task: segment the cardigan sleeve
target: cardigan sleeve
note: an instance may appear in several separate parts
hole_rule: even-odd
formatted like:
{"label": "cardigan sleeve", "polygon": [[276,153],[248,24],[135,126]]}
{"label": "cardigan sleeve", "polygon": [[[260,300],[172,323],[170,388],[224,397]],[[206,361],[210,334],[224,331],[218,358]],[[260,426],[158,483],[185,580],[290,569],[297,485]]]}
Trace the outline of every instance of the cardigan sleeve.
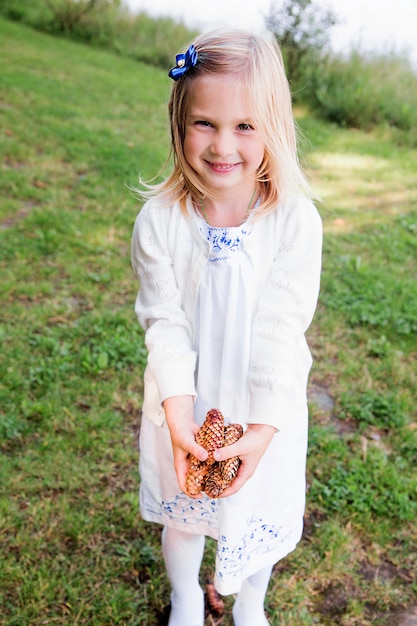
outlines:
{"label": "cardigan sleeve", "polygon": [[298,403],[305,403],[307,378],[312,362],[304,334],[311,323],[318,299],[321,265],[322,235],[322,221],[313,203],[304,200],[287,211],[282,218],[280,226],[280,245],[272,265],[268,280],[262,291],[252,325],[251,358],[249,377],[250,403],[249,422],[268,424],[280,430],[284,429],[293,412],[288,409]]}
{"label": "cardigan sleeve", "polygon": [[170,211],[150,201],[144,205],[136,220],[133,232],[131,252],[132,267],[140,282],[140,286],[135,305],[135,311],[139,321],[145,332],[145,342],[148,352],[148,361],[147,366],[158,387],[160,403],[170,396],[187,395],[195,395],[194,373],[196,361],[196,356],[192,346],[192,329],[183,309],[181,293],[176,280],[168,244],[168,235]]}

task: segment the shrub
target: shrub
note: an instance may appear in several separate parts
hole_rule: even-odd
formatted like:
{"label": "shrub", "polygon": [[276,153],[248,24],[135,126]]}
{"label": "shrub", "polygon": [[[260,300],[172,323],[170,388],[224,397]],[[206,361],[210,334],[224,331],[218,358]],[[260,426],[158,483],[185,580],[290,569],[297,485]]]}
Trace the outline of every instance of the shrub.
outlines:
{"label": "shrub", "polygon": [[0,0],[0,13],[5,17],[12,20],[18,21],[36,28],[39,28],[48,18],[49,10],[46,4],[40,0],[31,0],[31,2],[26,2],[23,0]]}
{"label": "shrub", "polygon": [[417,140],[417,78],[407,58],[393,53],[387,56],[370,53],[366,54],[353,50],[348,58],[327,55],[315,70],[312,81],[311,71],[307,80],[309,101],[316,111],[326,119],[341,125],[367,129],[383,124],[394,127],[411,134],[409,138],[414,144]]}
{"label": "shrub", "polygon": [[297,100],[297,90],[300,86],[300,79],[305,78],[306,72],[308,75],[310,67],[315,67],[323,49],[329,46],[329,29],[337,23],[336,16],[331,9],[322,7],[311,0],[283,0],[279,2],[275,0],[271,5],[270,9],[265,21],[267,26],[274,34],[280,44],[288,76],[291,84],[295,89],[295,96]]}

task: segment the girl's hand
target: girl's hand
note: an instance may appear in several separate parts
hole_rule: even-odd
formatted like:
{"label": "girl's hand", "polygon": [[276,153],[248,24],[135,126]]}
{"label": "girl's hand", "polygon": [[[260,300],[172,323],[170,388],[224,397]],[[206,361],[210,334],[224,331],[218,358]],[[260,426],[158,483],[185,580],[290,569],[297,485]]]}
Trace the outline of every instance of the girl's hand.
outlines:
{"label": "girl's hand", "polygon": [[259,462],[272,439],[277,432],[273,426],[261,424],[250,424],[242,437],[234,444],[219,449],[214,452],[214,457],[216,461],[223,461],[234,456],[239,456],[241,463],[236,477],[228,488],[223,493],[220,497],[225,497],[238,492],[248,479],[253,475]]}
{"label": "girl's hand", "polygon": [[166,416],[168,427],[170,431],[174,460],[174,465],[180,489],[188,495],[186,488],[186,477],[189,466],[189,454],[193,455],[202,461],[206,460],[208,453],[204,448],[196,443],[195,437],[199,429],[198,425],[194,420],[194,401],[192,396],[175,396],[165,400],[163,404]]}

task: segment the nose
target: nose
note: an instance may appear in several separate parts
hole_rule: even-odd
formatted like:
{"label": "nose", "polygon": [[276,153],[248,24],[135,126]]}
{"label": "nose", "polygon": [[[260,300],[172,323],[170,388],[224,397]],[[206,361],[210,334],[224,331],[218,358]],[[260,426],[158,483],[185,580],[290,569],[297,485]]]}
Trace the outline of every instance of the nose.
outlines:
{"label": "nose", "polygon": [[219,157],[226,157],[234,153],[234,143],[232,134],[226,130],[217,130],[213,138],[211,146],[211,150],[213,154]]}

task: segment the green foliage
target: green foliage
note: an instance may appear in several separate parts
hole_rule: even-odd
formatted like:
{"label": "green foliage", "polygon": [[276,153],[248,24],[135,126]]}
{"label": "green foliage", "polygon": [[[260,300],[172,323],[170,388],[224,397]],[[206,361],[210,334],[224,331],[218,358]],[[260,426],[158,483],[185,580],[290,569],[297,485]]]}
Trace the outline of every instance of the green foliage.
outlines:
{"label": "green foliage", "polygon": [[368,129],[383,124],[400,129],[403,133],[401,138],[410,145],[417,145],[417,76],[406,57],[393,54],[383,55],[352,51],[349,57],[334,56],[328,55],[322,58],[321,62],[314,72],[310,72],[308,96],[309,101],[317,111],[327,119],[342,125]]}
{"label": "green foliage", "polygon": [[365,459],[358,456],[349,454],[343,459],[339,458],[333,466],[328,465],[320,478],[315,478],[311,486],[310,498],[326,503],[327,510],[350,515],[355,519],[360,515],[370,521],[376,518],[388,518],[397,522],[414,520],[417,513],[417,480],[413,474],[404,475],[405,464],[401,458],[388,455],[375,447],[370,449]]}
{"label": "green foliage", "polygon": [[329,34],[331,27],[337,23],[337,19],[332,10],[319,6],[311,0],[284,0],[280,3],[276,0],[271,5],[266,20],[266,24],[270,31],[274,33],[281,47],[286,69],[297,98],[297,91],[310,68],[313,68],[322,55],[323,50],[327,48],[329,43]]}
{"label": "green foliage", "polygon": [[340,401],[341,408],[339,414],[342,419],[352,419],[356,420],[360,429],[366,428],[370,426],[375,426],[381,429],[392,429],[403,426],[407,422],[407,418],[404,407],[401,404],[401,400],[395,392],[388,392],[382,393],[371,389],[361,393],[353,394],[349,392],[342,394]]}
{"label": "green foliage", "polygon": [[40,26],[45,23],[49,14],[49,9],[45,1],[39,0],[34,0],[30,3],[19,0],[0,0],[0,13],[5,17],[9,19],[19,21],[32,26]]}
{"label": "green foliage", "polygon": [[[413,341],[417,331],[417,286],[412,268],[416,257],[417,245],[415,234],[417,219],[417,211],[412,211],[385,226],[366,228],[361,232],[354,235],[356,254],[345,254],[333,257],[333,268],[332,275],[328,280],[325,273],[326,290],[322,300],[326,306],[344,315],[349,327],[366,326],[378,332],[378,342],[374,337],[369,344],[369,352],[375,356],[385,353],[389,347],[389,342]],[[369,245],[373,246],[378,252],[370,260],[368,255]],[[390,264],[390,271],[386,272],[386,263]],[[363,254],[357,254],[360,248]]]}

